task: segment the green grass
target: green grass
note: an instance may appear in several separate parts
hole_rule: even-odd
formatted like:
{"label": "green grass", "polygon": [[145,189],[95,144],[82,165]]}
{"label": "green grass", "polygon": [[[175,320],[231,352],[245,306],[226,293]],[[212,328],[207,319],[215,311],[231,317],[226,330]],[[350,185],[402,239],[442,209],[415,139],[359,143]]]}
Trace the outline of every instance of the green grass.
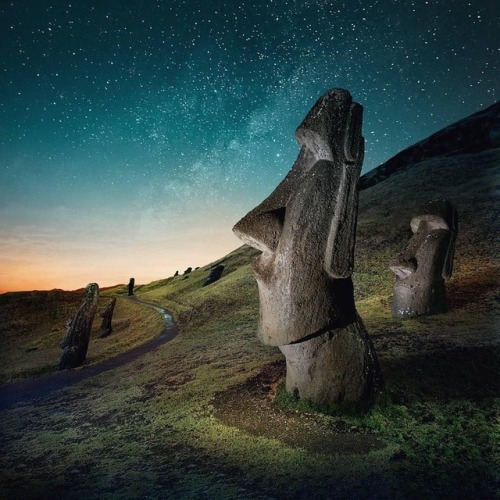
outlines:
{"label": "green grass", "polygon": [[[388,497],[447,496],[495,495],[495,470],[498,458],[498,368],[492,346],[479,350],[478,344],[487,344],[492,318],[491,314],[479,322],[470,314],[482,305],[491,292],[448,315],[394,322],[387,311],[388,295],[372,295],[358,303],[377,349],[386,383],[384,401],[363,416],[321,411],[302,401],[287,401],[283,390],[276,401],[265,403],[249,390],[248,380],[258,376],[263,367],[283,358],[279,350],[259,344],[255,336],[258,308],[255,284],[248,264],[231,267],[231,260],[252,259],[252,252],[244,247],[227,258],[229,270],[218,283],[202,288],[207,267],[193,272],[188,279],[177,278],[138,288],[139,297],[171,308],[179,322],[180,334],[171,342],[125,367],[98,376],[53,397],[42,405],[26,404],[3,413],[0,424],[4,432],[4,492],[34,495],[42,485],[49,496],[63,490],[70,497],[115,497],[162,496],[222,498],[229,497],[304,496],[313,488],[318,499],[329,495],[367,497],[372,493]],[[378,439],[383,446],[365,453],[334,453],[292,444],[270,432],[279,416],[280,422],[307,439],[308,433],[334,440],[336,433],[355,439]],[[214,416],[216,394],[224,394],[237,384],[242,384],[229,401],[242,422],[230,426]],[[262,413],[257,428],[246,425],[247,416]]]}

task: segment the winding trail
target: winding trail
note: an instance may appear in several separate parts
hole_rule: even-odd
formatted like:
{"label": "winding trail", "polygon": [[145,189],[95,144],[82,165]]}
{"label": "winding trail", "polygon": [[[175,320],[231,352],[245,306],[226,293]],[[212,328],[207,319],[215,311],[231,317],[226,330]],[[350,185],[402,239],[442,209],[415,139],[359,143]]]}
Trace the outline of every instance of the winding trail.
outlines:
{"label": "winding trail", "polygon": [[51,393],[76,384],[89,378],[131,362],[148,352],[153,350],[162,344],[172,340],[179,332],[171,314],[165,309],[156,305],[139,300],[135,296],[129,299],[152,308],[163,315],[164,323],[164,329],[158,337],[136,348],[103,362],[75,369],[60,371],[35,378],[7,384],[0,388],[0,411],[7,409],[19,403],[35,400],[49,396]]}

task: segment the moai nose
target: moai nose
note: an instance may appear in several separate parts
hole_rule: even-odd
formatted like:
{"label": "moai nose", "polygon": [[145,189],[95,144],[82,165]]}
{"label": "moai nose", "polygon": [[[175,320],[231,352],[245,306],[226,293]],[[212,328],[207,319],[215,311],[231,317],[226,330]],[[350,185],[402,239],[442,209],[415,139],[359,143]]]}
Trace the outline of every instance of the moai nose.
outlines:
{"label": "moai nose", "polygon": [[414,273],[417,269],[417,262],[415,258],[406,258],[401,254],[390,263],[389,267],[400,279],[404,279]]}

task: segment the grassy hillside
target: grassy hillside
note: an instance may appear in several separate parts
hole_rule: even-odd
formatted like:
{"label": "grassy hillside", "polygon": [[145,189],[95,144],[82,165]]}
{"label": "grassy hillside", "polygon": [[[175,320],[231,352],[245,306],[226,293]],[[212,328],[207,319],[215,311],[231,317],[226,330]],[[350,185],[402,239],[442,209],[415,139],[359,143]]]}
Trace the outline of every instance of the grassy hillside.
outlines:
{"label": "grassy hillside", "polygon": [[[82,297],[82,291],[68,292],[59,290],[55,291],[13,292],[0,295],[0,383],[28,378],[55,371],[61,352],[59,345],[66,333],[66,322],[79,307]],[[92,330],[86,365],[100,362],[127,351],[157,336],[163,330],[163,321],[161,315],[150,309],[121,297],[122,289],[106,290],[101,294]],[[111,295],[118,295],[113,318],[113,333],[108,337],[100,339],[100,314],[106,307]]]}
{"label": "grassy hillside", "polygon": [[[498,275],[497,258],[499,150],[426,158],[361,191],[354,281],[358,308],[376,347],[387,389],[381,403],[365,416],[348,416],[294,401],[283,392],[284,361],[279,349],[260,345],[255,336],[258,314],[257,288],[249,266],[257,252],[244,246],[219,261],[227,267],[220,281],[203,288],[210,265],[183,276],[174,277],[135,288],[139,298],[165,306],[174,314],[181,332],[174,340],[130,364],[98,376],[37,403],[26,402],[0,415],[4,471],[0,484],[4,496],[52,497],[61,492],[72,498],[442,498],[491,498],[498,496],[499,434],[500,399],[499,395]],[[394,278],[386,266],[410,237],[409,222],[417,205],[437,197],[446,197],[457,206],[460,220],[454,275],[447,285],[450,313],[403,321],[390,318],[390,304]]]}

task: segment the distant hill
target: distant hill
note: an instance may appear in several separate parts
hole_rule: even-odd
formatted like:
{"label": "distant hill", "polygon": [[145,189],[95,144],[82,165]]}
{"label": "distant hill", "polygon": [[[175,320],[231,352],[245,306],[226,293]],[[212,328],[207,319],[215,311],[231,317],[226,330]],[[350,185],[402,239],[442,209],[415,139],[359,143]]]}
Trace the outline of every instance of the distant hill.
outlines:
{"label": "distant hill", "polygon": [[438,156],[445,156],[478,153],[500,147],[500,101],[493,105],[453,124],[435,133],[429,137],[402,151],[381,165],[361,177],[359,186],[360,190],[366,189],[385,179],[394,173],[410,167],[426,159]]}
{"label": "distant hill", "polygon": [[373,264],[373,259],[388,259],[395,255],[411,234],[409,223],[421,203],[438,198],[447,198],[457,207],[459,218],[459,230],[456,255],[456,276],[468,266],[472,266],[467,272],[485,272],[485,265],[494,274],[499,274],[495,260],[498,256],[499,213],[500,155],[500,102],[434,134],[428,138],[403,151],[361,178],[360,183],[360,197],[355,265],[360,271]]}

